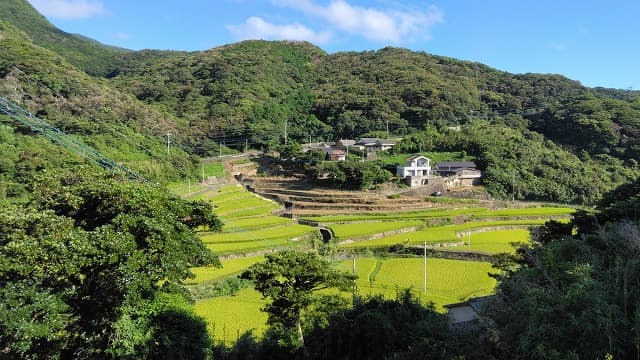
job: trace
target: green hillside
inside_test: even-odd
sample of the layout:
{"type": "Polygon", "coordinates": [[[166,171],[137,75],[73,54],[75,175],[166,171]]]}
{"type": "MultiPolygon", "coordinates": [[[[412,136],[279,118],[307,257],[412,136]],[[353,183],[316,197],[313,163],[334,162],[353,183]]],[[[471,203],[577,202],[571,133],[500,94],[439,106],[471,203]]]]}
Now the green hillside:
{"type": "Polygon", "coordinates": [[[0,20],[4,20],[23,30],[33,40],[34,44],[38,45],[56,52],[73,65],[92,75],[103,76],[113,71],[116,57],[128,52],[128,50],[104,45],[94,40],[81,35],[67,33],[53,26],[45,17],[40,14],[26,0],[3,0],[0,4],[0,20]]]}
{"type": "MultiPolygon", "coordinates": [[[[115,90],[100,80],[91,77],[65,61],[62,57],[49,50],[33,45],[25,34],[8,23],[0,21],[0,45],[3,50],[0,54],[0,95],[20,105],[52,125],[96,148],[107,156],[139,172],[148,178],[159,181],[174,178],[195,169],[194,160],[177,146],[167,156],[165,134],[168,130],[175,133],[182,129],[172,116],[150,108],[130,95],[115,90]]],[[[0,168],[0,195],[19,196],[30,181],[34,173],[57,168],[74,166],[83,162],[80,157],[36,134],[30,129],[20,125],[7,116],[0,116],[0,137],[2,141],[0,148],[1,163],[0,168]]]]}
{"type": "Polygon", "coordinates": [[[104,136],[85,115],[51,106],[58,101],[14,74],[16,66],[77,104],[92,104],[90,114],[134,133],[152,135],[155,146],[159,147],[163,133],[171,130],[173,142],[189,153],[204,156],[217,155],[221,144],[238,149],[246,146],[265,149],[276,148],[284,141],[285,129],[289,141],[306,142],[310,140],[348,138],[389,130],[391,134],[406,137],[398,146],[398,152],[438,151],[457,152],[473,157],[485,174],[486,187],[494,196],[579,203],[595,203],[604,192],[640,174],[637,161],[640,156],[640,92],[586,87],[561,75],[541,74],[511,74],[477,63],[390,47],[376,51],[327,53],[309,43],[285,41],[246,41],[204,51],[188,52],[148,50],[136,52],[124,52],[64,33],[52,26],[25,1],[11,0],[0,4],[0,18],[15,24],[39,45],[59,54],[45,53],[16,32],[10,36],[23,39],[6,49],[0,57],[5,93],[26,99],[28,104],[63,128],[82,135],[104,136]],[[69,64],[92,74],[105,75],[91,78],[69,64]],[[452,126],[461,126],[460,131],[448,130],[452,126]]]}

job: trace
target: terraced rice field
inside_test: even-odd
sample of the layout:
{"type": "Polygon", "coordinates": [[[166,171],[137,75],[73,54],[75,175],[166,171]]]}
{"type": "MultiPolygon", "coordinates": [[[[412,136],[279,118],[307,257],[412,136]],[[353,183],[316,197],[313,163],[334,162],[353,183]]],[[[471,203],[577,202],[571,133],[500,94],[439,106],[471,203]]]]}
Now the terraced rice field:
{"type": "Polygon", "coordinates": [[[267,303],[262,298],[260,293],[251,288],[247,288],[240,290],[235,296],[226,296],[211,298],[195,303],[195,312],[207,321],[209,333],[213,335],[216,341],[222,341],[228,343],[234,343],[238,338],[238,336],[253,329],[256,336],[261,336],[266,328],[267,314],[259,310],[267,303]]]}
{"type": "MultiPolygon", "coordinates": [[[[439,259],[427,259],[427,293],[423,293],[424,263],[422,258],[401,258],[379,259],[368,257],[356,259],[357,272],[360,278],[356,281],[359,294],[364,296],[373,295],[380,295],[391,299],[396,297],[399,291],[408,288],[424,303],[433,301],[439,311],[444,311],[443,305],[463,301],[471,297],[491,294],[496,286],[495,280],[487,275],[492,269],[489,263],[439,259]]],[[[217,297],[198,302],[195,306],[196,312],[207,320],[210,332],[216,340],[230,343],[236,341],[238,336],[254,328],[254,335],[260,336],[266,328],[266,314],[259,310],[267,303],[255,289],[247,288],[232,296],[217,297]]],[[[352,260],[344,260],[335,265],[340,270],[351,273],[352,269],[352,260]]],[[[348,298],[351,293],[343,293],[348,298]]]]}
{"type": "Polygon", "coordinates": [[[469,222],[457,225],[448,225],[429,228],[412,232],[398,234],[371,240],[353,242],[340,244],[339,248],[370,248],[392,246],[397,244],[412,245],[422,245],[425,241],[429,244],[440,243],[452,243],[461,242],[467,240],[457,236],[463,232],[476,229],[487,228],[523,226],[535,226],[544,224],[546,220],[540,219],[524,219],[522,220],[507,220],[497,221],[469,222]]]}
{"type": "Polygon", "coordinates": [[[514,229],[510,230],[498,230],[483,232],[472,232],[470,236],[463,236],[462,240],[466,241],[464,246],[447,248],[443,248],[443,250],[450,251],[473,252],[481,253],[490,255],[500,253],[515,253],[515,249],[510,243],[528,243],[530,234],[528,230],[522,229],[514,229]]]}
{"type": "Polygon", "coordinates": [[[221,260],[222,268],[208,267],[196,267],[191,269],[196,276],[195,278],[185,281],[185,284],[190,285],[194,285],[220,280],[239,273],[256,263],[264,260],[264,255],[259,255],[255,256],[250,256],[231,259],[225,259],[221,260]]]}
{"type": "Polygon", "coordinates": [[[332,225],[331,228],[335,236],[339,239],[346,239],[382,233],[390,231],[421,226],[425,222],[417,220],[412,221],[399,221],[377,222],[364,222],[360,223],[338,224],[332,225]]]}
{"type": "MultiPolygon", "coordinates": [[[[514,251],[511,242],[528,241],[529,234],[525,227],[541,225],[550,217],[567,217],[574,209],[557,207],[543,207],[493,210],[481,207],[469,207],[458,209],[439,209],[417,210],[393,213],[367,213],[308,217],[304,219],[322,223],[332,229],[339,243],[339,249],[375,248],[401,244],[417,246],[424,244],[455,243],[460,245],[440,248],[444,250],[491,254],[514,251]],[[420,229],[378,238],[381,234],[410,228],[420,229]],[[427,227],[435,222],[460,222],[457,224],[427,227]],[[469,230],[471,234],[471,245],[467,244],[469,230]]],[[[403,258],[384,258],[364,257],[356,259],[357,289],[360,295],[382,295],[387,298],[395,298],[399,291],[408,288],[423,302],[434,302],[438,311],[444,311],[443,305],[463,301],[471,297],[492,294],[497,282],[487,274],[494,271],[489,263],[482,262],[429,258],[427,262],[427,292],[423,291],[424,262],[421,257],[403,258]]],[[[226,186],[219,189],[205,191],[192,198],[213,202],[215,212],[225,223],[222,233],[201,233],[202,241],[217,254],[236,256],[249,253],[259,253],[279,248],[308,247],[307,239],[317,234],[317,228],[300,225],[289,219],[272,215],[273,210],[281,208],[278,204],[255,195],[238,186],[226,186]]],[[[266,303],[253,288],[244,288],[237,295],[217,297],[203,300],[194,305],[196,312],[208,321],[210,331],[217,341],[232,343],[247,331],[254,329],[255,336],[261,336],[266,328],[267,315],[260,310],[266,303]]],[[[223,268],[193,268],[196,277],[186,283],[193,286],[217,281],[236,274],[263,259],[262,255],[222,259],[223,268]]],[[[351,274],[353,266],[352,260],[341,260],[334,266],[351,274]]],[[[347,298],[351,293],[343,293],[347,298]]]]}
{"type": "Polygon", "coordinates": [[[216,190],[211,190],[196,196],[193,198],[209,201],[214,205],[214,211],[224,222],[223,232],[217,233],[202,233],[201,238],[208,248],[220,255],[237,254],[243,254],[279,248],[301,246],[305,245],[305,241],[296,241],[313,237],[318,232],[315,228],[298,224],[289,219],[272,215],[273,211],[281,207],[272,201],[264,199],[248,191],[240,186],[229,185],[216,190]]]}

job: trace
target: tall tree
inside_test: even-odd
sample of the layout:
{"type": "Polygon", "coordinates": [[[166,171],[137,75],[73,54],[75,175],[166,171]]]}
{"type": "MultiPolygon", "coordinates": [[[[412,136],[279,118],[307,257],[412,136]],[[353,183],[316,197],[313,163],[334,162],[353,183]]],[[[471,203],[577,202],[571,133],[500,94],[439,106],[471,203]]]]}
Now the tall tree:
{"type": "Polygon", "coordinates": [[[314,301],[314,292],[323,289],[334,287],[345,289],[351,285],[355,277],[332,269],[327,260],[312,252],[301,252],[293,250],[284,250],[266,256],[266,261],[254,265],[242,273],[241,277],[255,282],[255,288],[271,301],[263,308],[268,314],[268,323],[284,331],[285,335],[290,337],[294,345],[304,348],[304,337],[301,321],[303,313],[314,301]]]}

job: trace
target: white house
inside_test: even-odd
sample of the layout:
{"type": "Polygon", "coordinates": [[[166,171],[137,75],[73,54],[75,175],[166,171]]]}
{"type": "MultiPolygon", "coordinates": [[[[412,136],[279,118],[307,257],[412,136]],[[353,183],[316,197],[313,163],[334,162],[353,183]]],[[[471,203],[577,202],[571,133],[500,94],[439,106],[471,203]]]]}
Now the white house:
{"type": "Polygon", "coordinates": [[[415,155],[408,158],[406,162],[405,166],[397,166],[397,176],[403,178],[417,176],[429,176],[431,173],[430,159],[424,156],[420,155],[415,155]]]}

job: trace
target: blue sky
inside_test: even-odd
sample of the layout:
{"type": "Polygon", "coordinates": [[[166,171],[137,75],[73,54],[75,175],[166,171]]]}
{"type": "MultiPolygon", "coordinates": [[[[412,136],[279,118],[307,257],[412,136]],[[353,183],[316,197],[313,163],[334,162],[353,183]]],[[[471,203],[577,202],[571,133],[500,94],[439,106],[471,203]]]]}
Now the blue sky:
{"type": "Polygon", "coordinates": [[[640,61],[640,6],[639,0],[602,1],[590,0],[452,0],[430,1],[406,0],[184,0],[180,1],[120,0],[27,0],[55,25],[65,31],[85,35],[104,43],[137,50],[142,49],[202,50],[246,39],[283,39],[308,40],[330,53],[353,50],[375,50],[389,45],[456,58],[484,63],[498,69],[515,73],[558,73],[591,86],[640,89],[640,72],[637,65],[640,61]]]}

